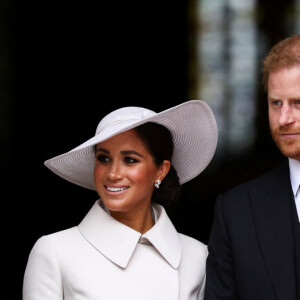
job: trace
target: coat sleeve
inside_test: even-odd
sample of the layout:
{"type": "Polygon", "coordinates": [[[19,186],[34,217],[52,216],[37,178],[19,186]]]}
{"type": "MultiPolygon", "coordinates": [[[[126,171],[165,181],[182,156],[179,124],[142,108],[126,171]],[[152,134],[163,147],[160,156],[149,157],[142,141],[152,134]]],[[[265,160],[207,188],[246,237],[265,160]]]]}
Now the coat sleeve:
{"type": "Polygon", "coordinates": [[[47,299],[56,300],[63,300],[63,291],[61,277],[57,260],[53,246],[49,238],[47,237],[41,237],[36,243],[32,249],[29,257],[25,272],[23,286],[23,300],[43,300],[47,299]]]}
{"type": "Polygon", "coordinates": [[[237,294],[235,274],[233,262],[233,255],[230,241],[230,237],[226,227],[226,218],[223,205],[224,200],[222,194],[217,198],[216,202],[213,225],[208,245],[208,256],[206,268],[206,284],[204,300],[237,300],[237,294]]]}
{"type": "Polygon", "coordinates": [[[204,295],[206,282],[206,275],[205,275],[202,285],[197,296],[197,300],[202,300],[204,299],[204,295]]]}

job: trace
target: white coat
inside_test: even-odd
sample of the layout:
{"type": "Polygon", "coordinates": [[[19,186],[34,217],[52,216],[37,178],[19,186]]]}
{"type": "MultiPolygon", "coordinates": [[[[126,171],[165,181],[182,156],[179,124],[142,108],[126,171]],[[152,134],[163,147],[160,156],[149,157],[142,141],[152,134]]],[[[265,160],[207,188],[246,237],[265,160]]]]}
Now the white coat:
{"type": "Polygon", "coordinates": [[[111,217],[100,205],[97,200],[80,225],[72,228],[42,237],[35,244],[30,254],[25,273],[23,287],[23,300],[120,300],[173,300],[177,299],[184,300],[203,299],[205,283],[205,269],[207,253],[207,249],[205,245],[190,237],[178,233],[171,222],[162,206],[156,205],[155,207],[158,213],[158,218],[154,226],[143,235],[111,217]]]}

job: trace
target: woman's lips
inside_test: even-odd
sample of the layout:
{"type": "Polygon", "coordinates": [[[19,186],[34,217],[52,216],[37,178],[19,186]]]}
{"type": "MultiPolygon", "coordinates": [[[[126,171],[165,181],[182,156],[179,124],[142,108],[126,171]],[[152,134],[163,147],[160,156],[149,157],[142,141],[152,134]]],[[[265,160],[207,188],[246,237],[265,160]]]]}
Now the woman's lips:
{"type": "Polygon", "coordinates": [[[130,187],[127,186],[119,187],[113,187],[107,186],[105,185],[106,190],[110,192],[121,192],[126,190],[130,187]]]}

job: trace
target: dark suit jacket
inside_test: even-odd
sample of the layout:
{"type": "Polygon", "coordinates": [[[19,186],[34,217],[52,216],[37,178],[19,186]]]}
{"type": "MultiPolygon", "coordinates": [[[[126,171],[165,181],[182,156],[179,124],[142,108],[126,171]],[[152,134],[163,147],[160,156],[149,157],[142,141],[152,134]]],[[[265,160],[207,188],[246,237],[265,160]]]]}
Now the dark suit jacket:
{"type": "Polygon", "coordinates": [[[289,168],[287,160],[282,166],[252,181],[239,186],[219,196],[216,202],[214,222],[208,246],[209,254],[207,262],[207,279],[205,300],[228,299],[251,300],[296,300],[296,276],[294,244],[292,225],[292,192],[289,175],[289,168]]]}

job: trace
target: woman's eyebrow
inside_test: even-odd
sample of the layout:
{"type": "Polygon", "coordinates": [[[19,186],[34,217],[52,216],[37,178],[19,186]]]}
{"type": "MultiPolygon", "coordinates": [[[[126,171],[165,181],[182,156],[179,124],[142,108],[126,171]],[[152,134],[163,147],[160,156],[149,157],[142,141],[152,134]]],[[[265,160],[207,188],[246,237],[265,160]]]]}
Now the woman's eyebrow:
{"type": "Polygon", "coordinates": [[[103,148],[99,148],[95,150],[97,151],[95,152],[103,152],[108,154],[109,152],[107,149],[103,148]]]}
{"type": "MultiPolygon", "coordinates": [[[[131,154],[136,155],[143,158],[145,157],[141,154],[133,150],[124,150],[120,152],[122,153],[120,154],[125,155],[129,155],[131,154]]],[[[102,152],[108,154],[110,153],[109,150],[108,150],[104,148],[99,148],[95,151],[98,152],[102,152]]]]}
{"type": "Polygon", "coordinates": [[[143,155],[142,155],[139,153],[133,150],[125,150],[120,152],[122,153],[120,154],[125,155],[130,155],[131,154],[136,155],[140,157],[144,158],[143,155]]]}

